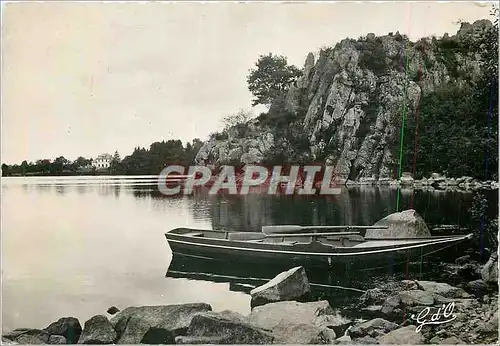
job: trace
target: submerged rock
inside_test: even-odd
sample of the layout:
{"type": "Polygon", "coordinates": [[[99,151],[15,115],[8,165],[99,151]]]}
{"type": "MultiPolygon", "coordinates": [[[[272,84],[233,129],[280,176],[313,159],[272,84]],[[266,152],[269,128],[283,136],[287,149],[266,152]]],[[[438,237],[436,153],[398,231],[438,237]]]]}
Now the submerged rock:
{"type": "Polygon", "coordinates": [[[116,340],[117,334],[114,329],[112,325],[106,316],[100,315],[96,315],[91,318],[85,322],[83,330],[78,342],[80,344],[112,344],[116,340]]]}
{"type": "Polygon", "coordinates": [[[254,289],[250,292],[251,296],[251,308],[269,303],[282,301],[299,300],[309,294],[311,290],[304,267],[300,266],[281,273],[265,284],[254,289]]]}
{"type": "Polygon", "coordinates": [[[65,337],[68,343],[75,344],[77,343],[82,332],[82,328],[78,319],[73,317],[63,317],[57,321],[52,323],[47,327],[43,330],[52,335],[59,335],[65,337]]]}
{"type": "Polygon", "coordinates": [[[370,238],[402,238],[425,237],[430,237],[431,235],[430,231],[422,217],[413,209],[409,209],[401,212],[391,214],[375,223],[374,226],[388,226],[388,229],[368,229],[366,232],[365,237],[370,238]]]}

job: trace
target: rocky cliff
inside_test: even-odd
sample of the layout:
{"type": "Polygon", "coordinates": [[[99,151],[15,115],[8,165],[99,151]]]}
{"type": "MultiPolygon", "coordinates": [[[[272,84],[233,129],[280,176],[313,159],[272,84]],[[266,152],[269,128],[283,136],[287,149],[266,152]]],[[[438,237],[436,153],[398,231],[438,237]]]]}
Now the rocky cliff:
{"type": "Polygon", "coordinates": [[[303,153],[312,161],[319,161],[335,166],[338,177],[354,179],[369,178],[393,178],[397,167],[402,119],[413,117],[418,109],[421,97],[434,91],[442,85],[452,83],[458,85],[476,83],[481,75],[481,47],[473,43],[478,42],[493,25],[490,21],[480,20],[472,24],[464,23],[454,36],[445,35],[441,39],[425,38],[413,43],[399,33],[378,37],[372,34],[356,39],[345,39],[330,48],[322,49],[317,58],[311,52],[307,56],[302,75],[289,89],[283,100],[277,100],[268,113],[237,128],[233,128],[222,138],[213,136],[199,151],[196,160],[218,164],[233,162],[255,163],[262,162],[269,153],[287,145],[283,140],[283,134],[265,118],[272,118],[272,113],[290,114],[288,120],[279,126],[299,125],[293,137],[305,136],[307,142],[303,153]]]}

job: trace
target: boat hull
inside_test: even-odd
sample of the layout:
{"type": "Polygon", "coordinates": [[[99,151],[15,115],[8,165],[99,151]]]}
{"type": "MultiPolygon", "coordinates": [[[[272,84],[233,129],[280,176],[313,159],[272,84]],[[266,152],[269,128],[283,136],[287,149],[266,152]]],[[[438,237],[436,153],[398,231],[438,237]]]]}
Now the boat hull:
{"type": "Polygon", "coordinates": [[[432,242],[418,244],[397,249],[391,248],[346,248],[340,249],[336,252],[324,252],[323,248],[315,250],[313,245],[308,248],[297,246],[291,246],[271,244],[253,243],[241,241],[230,241],[218,239],[186,237],[181,235],[166,233],[167,240],[174,256],[181,256],[209,260],[216,260],[231,263],[248,263],[258,265],[269,265],[286,268],[301,266],[312,268],[331,268],[337,270],[341,268],[375,269],[407,261],[412,261],[453,246],[462,241],[468,239],[468,236],[439,239],[432,242]]]}

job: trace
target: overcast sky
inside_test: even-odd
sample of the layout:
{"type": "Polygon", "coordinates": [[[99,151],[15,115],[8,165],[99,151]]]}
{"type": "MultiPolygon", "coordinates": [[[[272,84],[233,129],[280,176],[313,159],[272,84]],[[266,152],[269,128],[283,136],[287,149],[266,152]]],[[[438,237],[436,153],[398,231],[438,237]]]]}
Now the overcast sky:
{"type": "Polygon", "coordinates": [[[466,3],[319,3],[297,4],[258,3],[250,4],[218,3],[208,4],[194,3],[55,3],[3,3],[2,60],[2,162],[11,164],[63,155],[73,161],[77,156],[94,157],[101,153],[119,151],[122,157],[130,154],[135,146],[149,147],[152,142],[175,138],[186,142],[196,137],[206,139],[209,133],[221,129],[221,118],[243,109],[250,109],[252,96],[247,89],[246,76],[260,54],[271,52],[286,55],[291,63],[302,66],[308,52],[314,52],[324,45],[332,45],[346,37],[356,38],[371,32],[382,35],[399,30],[414,40],[423,36],[457,32],[457,20],[472,21],[489,17],[490,4],[466,3]]]}

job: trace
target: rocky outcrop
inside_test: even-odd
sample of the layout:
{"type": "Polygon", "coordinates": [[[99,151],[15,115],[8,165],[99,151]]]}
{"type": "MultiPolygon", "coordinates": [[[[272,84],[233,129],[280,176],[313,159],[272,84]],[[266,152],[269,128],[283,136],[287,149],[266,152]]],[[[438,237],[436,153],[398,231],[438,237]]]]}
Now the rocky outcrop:
{"type": "Polygon", "coordinates": [[[251,308],[258,306],[274,302],[296,300],[303,298],[309,294],[311,290],[305,270],[303,267],[296,267],[281,273],[265,284],[254,289],[250,292],[251,296],[251,308]]]}
{"type": "MultiPolygon", "coordinates": [[[[333,47],[321,50],[320,55],[307,54],[302,75],[290,88],[279,111],[295,114],[307,140],[311,161],[324,162],[335,167],[336,174],[339,178],[360,181],[365,178],[372,182],[385,181],[394,178],[402,117],[401,110],[404,105],[408,119],[414,117],[422,96],[429,94],[445,83],[452,82],[459,85],[476,81],[480,76],[480,56],[474,51],[463,50],[446,59],[440,47],[440,40],[425,38],[412,43],[403,35],[387,35],[378,37],[370,34],[357,40],[344,39],[333,47]],[[404,67],[405,58],[409,65],[404,67]]],[[[275,142],[275,133],[256,119],[230,131],[224,138],[212,139],[201,148],[196,160],[220,163],[235,160],[246,163],[261,162],[265,153],[275,142]]],[[[481,20],[471,24],[463,25],[455,36],[446,36],[445,41],[463,45],[477,38],[478,33],[483,33],[492,28],[492,22],[481,20]]],[[[418,184],[411,175],[404,175],[398,183],[404,186],[414,186],[418,184]]],[[[460,185],[458,181],[449,180],[443,184],[460,185]]]]}
{"type": "Polygon", "coordinates": [[[367,229],[365,236],[369,238],[401,238],[424,237],[429,237],[431,234],[424,220],[415,210],[410,209],[400,212],[391,214],[385,217],[374,224],[374,226],[387,226],[387,229],[367,229]]]}

